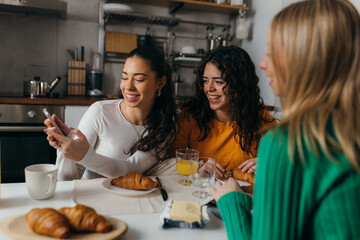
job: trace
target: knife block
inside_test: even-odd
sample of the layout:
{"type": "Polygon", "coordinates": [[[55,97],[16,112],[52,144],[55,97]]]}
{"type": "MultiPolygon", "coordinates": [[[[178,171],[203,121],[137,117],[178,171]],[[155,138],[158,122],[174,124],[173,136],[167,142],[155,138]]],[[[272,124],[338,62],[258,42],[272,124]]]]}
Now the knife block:
{"type": "Polygon", "coordinates": [[[78,96],[85,96],[86,94],[86,62],[84,61],[68,61],[68,67],[67,88],[67,95],[78,96]]]}

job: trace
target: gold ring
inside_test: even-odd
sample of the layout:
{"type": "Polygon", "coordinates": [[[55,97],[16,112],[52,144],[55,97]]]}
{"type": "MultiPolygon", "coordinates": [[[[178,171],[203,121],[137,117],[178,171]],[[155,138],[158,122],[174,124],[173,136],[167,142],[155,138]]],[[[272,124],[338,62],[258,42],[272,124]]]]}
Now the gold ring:
{"type": "Polygon", "coordinates": [[[62,147],[61,146],[61,144],[63,143],[59,142],[58,141],[58,146],[62,147]]]}

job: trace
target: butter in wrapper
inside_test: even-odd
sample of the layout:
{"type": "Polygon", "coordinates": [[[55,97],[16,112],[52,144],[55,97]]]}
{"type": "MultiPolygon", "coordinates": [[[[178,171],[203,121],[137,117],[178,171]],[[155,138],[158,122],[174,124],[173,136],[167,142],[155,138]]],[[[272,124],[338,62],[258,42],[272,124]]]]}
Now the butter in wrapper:
{"type": "Polygon", "coordinates": [[[207,212],[207,206],[201,206],[202,220],[199,222],[194,222],[190,223],[185,221],[175,220],[171,219],[170,216],[171,208],[174,200],[170,200],[165,203],[165,204],[164,208],[160,215],[160,222],[162,226],[164,229],[171,228],[180,228],[195,229],[199,229],[205,227],[205,226],[210,220],[210,219],[207,212]]]}

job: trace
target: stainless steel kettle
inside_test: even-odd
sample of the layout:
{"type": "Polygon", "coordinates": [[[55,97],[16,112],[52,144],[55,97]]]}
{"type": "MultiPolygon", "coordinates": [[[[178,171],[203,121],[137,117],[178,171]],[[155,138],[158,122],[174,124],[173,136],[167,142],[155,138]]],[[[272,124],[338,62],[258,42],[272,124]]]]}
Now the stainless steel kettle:
{"type": "Polygon", "coordinates": [[[40,81],[40,77],[36,77],[35,76],[33,80],[30,80],[24,81],[24,96],[27,96],[32,98],[39,97],[45,97],[49,96],[51,92],[55,87],[61,79],[61,78],[62,77],[58,76],[50,83],[45,81],[40,81]]]}

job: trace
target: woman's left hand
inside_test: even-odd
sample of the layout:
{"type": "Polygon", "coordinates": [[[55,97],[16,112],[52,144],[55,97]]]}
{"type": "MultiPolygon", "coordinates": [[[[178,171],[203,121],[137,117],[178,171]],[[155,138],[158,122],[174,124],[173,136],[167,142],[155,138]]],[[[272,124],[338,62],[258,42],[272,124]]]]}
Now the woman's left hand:
{"type": "Polygon", "coordinates": [[[221,182],[216,182],[216,185],[217,189],[216,189],[213,187],[210,188],[211,193],[217,202],[223,195],[224,195],[230,192],[236,191],[240,192],[244,192],[239,185],[237,181],[233,178],[228,178],[230,179],[226,182],[222,184],[221,182]]]}
{"type": "Polygon", "coordinates": [[[254,173],[256,169],[257,165],[257,158],[251,158],[253,159],[249,159],[245,161],[237,167],[239,168],[237,169],[241,169],[244,172],[250,173],[254,173]]]}

